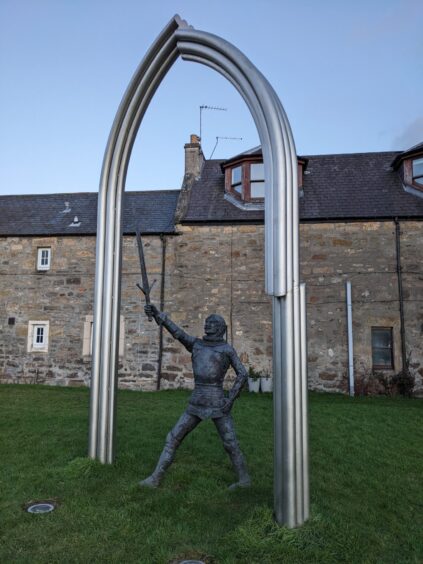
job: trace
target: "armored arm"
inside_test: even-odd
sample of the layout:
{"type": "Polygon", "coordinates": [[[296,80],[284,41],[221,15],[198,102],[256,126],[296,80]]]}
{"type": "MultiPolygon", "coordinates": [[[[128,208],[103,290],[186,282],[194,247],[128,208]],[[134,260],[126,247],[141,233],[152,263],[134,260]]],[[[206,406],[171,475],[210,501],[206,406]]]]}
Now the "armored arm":
{"type": "Polygon", "coordinates": [[[236,379],[233,386],[229,392],[228,401],[231,406],[239,395],[243,386],[247,380],[248,376],[247,372],[244,366],[240,360],[235,350],[231,346],[230,358],[230,362],[236,373],[236,379]]]}
{"type": "Polygon", "coordinates": [[[146,305],[144,309],[147,315],[151,315],[155,320],[158,325],[163,325],[171,335],[182,343],[188,351],[192,351],[196,338],[189,335],[184,331],[169,318],[165,313],[161,312],[153,305],[146,305]]]}

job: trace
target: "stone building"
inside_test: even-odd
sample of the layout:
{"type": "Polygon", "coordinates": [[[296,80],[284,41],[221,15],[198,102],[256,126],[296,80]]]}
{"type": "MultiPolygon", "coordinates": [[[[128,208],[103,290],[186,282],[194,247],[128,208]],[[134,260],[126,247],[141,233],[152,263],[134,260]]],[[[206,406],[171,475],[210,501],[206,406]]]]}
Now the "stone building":
{"type": "MultiPolygon", "coordinates": [[[[374,391],[406,365],[415,379],[415,394],[423,395],[423,143],[408,151],[298,157],[302,278],[307,284],[308,346],[309,384],[312,389],[346,392],[348,388],[348,362],[345,282],[352,282],[354,369],[357,387],[370,386],[374,391]]],[[[120,387],[147,390],[193,385],[189,354],[143,315],[143,298],[135,284],[141,280],[134,228],[141,226],[149,275],[155,281],[152,300],[188,331],[201,336],[204,318],[214,311],[224,315],[228,325],[228,338],[239,352],[244,363],[262,372],[271,372],[271,300],[264,292],[263,168],[260,147],[227,160],[204,160],[198,138],[193,136],[185,148],[185,174],[181,190],[129,192],[124,195],[121,330],[118,374],[120,387]]],[[[70,385],[88,385],[90,379],[97,197],[95,193],[0,197],[0,381],[70,385]]]]}

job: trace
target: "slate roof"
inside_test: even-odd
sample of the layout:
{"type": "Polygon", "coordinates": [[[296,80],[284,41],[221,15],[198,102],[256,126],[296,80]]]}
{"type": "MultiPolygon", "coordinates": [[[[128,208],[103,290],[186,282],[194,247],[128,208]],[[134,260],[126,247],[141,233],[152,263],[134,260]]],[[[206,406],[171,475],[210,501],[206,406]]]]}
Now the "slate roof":
{"type": "Polygon", "coordinates": [[[212,222],[233,221],[263,221],[265,214],[261,211],[248,211],[240,209],[233,204],[224,199],[224,175],[220,166],[226,161],[218,160],[210,160],[204,162],[201,178],[195,181],[191,190],[191,195],[186,214],[183,219],[183,222],[201,222],[208,221],[212,222]]]}
{"type": "MultiPolygon", "coordinates": [[[[95,235],[97,224],[97,193],[70,193],[62,194],[0,196],[0,235],[16,236],[73,235],[95,235]],[[71,225],[76,215],[79,225],[71,225]]],[[[123,210],[123,233],[134,233],[138,223],[143,233],[174,233],[174,214],[180,190],[164,190],[162,191],[127,192],[124,195],[123,210]]]]}
{"type": "Polygon", "coordinates": [[[300,199],[300,216],[304,219],[334,219],[349,218],[353,219],[407,217],[423,217],[423,199],[409,193],[404,190],[401,178],[398,172],[391,169],[391,163],[398,152],[380,152],[373,153],[309,156],[307,170],[309,174],[304,175],[304,198],[300,199]]]}
{"type": "MultiPolygon", "coordinates": [[[[423,218],[423,199],[404,191],[399,173],[392,170],[391,163],[400,152],[378,152],[349,154],[304,156],[308,164],[303,184],[304,196],[300,198],[300,218],[305,221],[352,219],[380,219],[397,217],[404,218],[423,218]]],[[[183,222],[207,222],[264,221],[264,211],[249,211],[240,209],[228,201],[224,200],[224,177],[221,170],[222,161],[213,160],[205,162],[201,178],[193,185],[191,197],[183,222]]]]}
{"type": "MultiPolygon", "coordinates": [[[[423,218],[423,199],[404,190],[399,173],[390,166],[400,152],[379,152],[350,154],[305,156],[308,162],[303,184],[304,195],[300,199],[300,217],[302,221],[408,218],[423,218]]],[[[97,193],[69,193],[61,194],[0,196],[0,236],[94,235],[96,231],[97,211],[97,193]],[[75,215],[78,219],[78,225],[73,225],[75,215]]],[[[204,163],[201,178],[194,182],[187,209],[182,221],[188,223],[203,223],[264,222],[264,212],[259,210],[245,210],[224,199],[224,176],[221,166],[226,160],[209,160],[204,163]]],[[[123,218],[123,230],[125,234],[134,233],[136,226],[140,225],[143,233],[174,233],[174,216],[180,190],[164,190],[158,191],[128,192],[124,193],[123,218]]]]}

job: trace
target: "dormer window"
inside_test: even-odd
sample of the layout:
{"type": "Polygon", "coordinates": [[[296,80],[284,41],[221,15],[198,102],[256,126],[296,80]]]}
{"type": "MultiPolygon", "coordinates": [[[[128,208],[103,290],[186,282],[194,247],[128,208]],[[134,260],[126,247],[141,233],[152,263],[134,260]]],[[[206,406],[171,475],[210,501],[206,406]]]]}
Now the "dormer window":
{"type": "Polygon", "coordinates": [[[231,169],[231,190],[234,192],[238,194],[242,197],[243,192],[242,179],[242,165],[238,166],[231,169]]]}
{"type": "Polygon", "coordinates": [[[258,162],[244,161],[226,169],[225,184],[226,191],[232,194],[241,200],[248,202],[263,201],[265,194],[264,167],[263,162],[258,162]]]}
{"type": "Polygon", "coordinates": [[[419,191],[423,191],[423,155],[419,155],[414,158],[408,158],[403,160],[403,180],[405,185],[410,187],[419,191]]]}
{"type": "Polygon", "coordinates": [[[418,158],[413,160],[412,163],[412,178],[413,184],[415,184],[421,187],[423,187],[423,156],[422,158],[418,158]]]}
{"type": "Polygon", "coordinates": [[[264,169],[264,163],[252,163],[250,166],[250,195],[251,199],[256,199],[263,198],[264,200],[265,194],[264,169]]]}
{"type": "Polygon", "coordinates": [[[423,197],[423,143],[419,143],[406,151],[398,154],[392,162],[391,166],[394,171],[398,171],[403,183],[404,189],[409,192],[420,197],[423,197]]]}
{"type": "MultiPolygon", "coordinates": [[[[222,169],[225,174],[225,198],[233,204],[245,210],[260,210],[264,209],[265,190],[265,176],[263,158],[260,147],[251,150],[236,156],[228,160],[222,164],[222,169]]],[[[303,195],[302,187],[303,185],[303,175],[308,163],[307,159],[300,157],[298,159],[298,175],[299,197],[303,195]]]]}

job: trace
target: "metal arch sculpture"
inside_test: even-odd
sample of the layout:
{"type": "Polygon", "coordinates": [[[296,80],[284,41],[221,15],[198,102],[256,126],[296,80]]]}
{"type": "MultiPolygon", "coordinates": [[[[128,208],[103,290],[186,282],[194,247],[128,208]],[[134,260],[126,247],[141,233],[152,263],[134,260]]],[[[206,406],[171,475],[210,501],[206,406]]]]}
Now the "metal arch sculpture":
{"type": "Polygon", "coordinates": [[[101,176],[98,206],[93,351],[90,415],[89,456],[105,463],[113,463],[119,332],[121,260],[121,205],[130,155],[140,123],[156,90],[169,69],[178,57],[209,66],[229,80],[243,97],[254,119],[262,146],[266,185],[265,214],[265,291],[273,297],[274,456],[274,509],[277,522],[292,527],[300,525],[309,517],[306,342],[305,323],[305,287],[299,279],[299,223],[296,151],[289,123],[278,97],[266,79],[242,53],[230,43],[214,35],[194,29],[176,15],[162,31],[138,67],[125,93],[116,115],[106,147],[101,176]]]}

